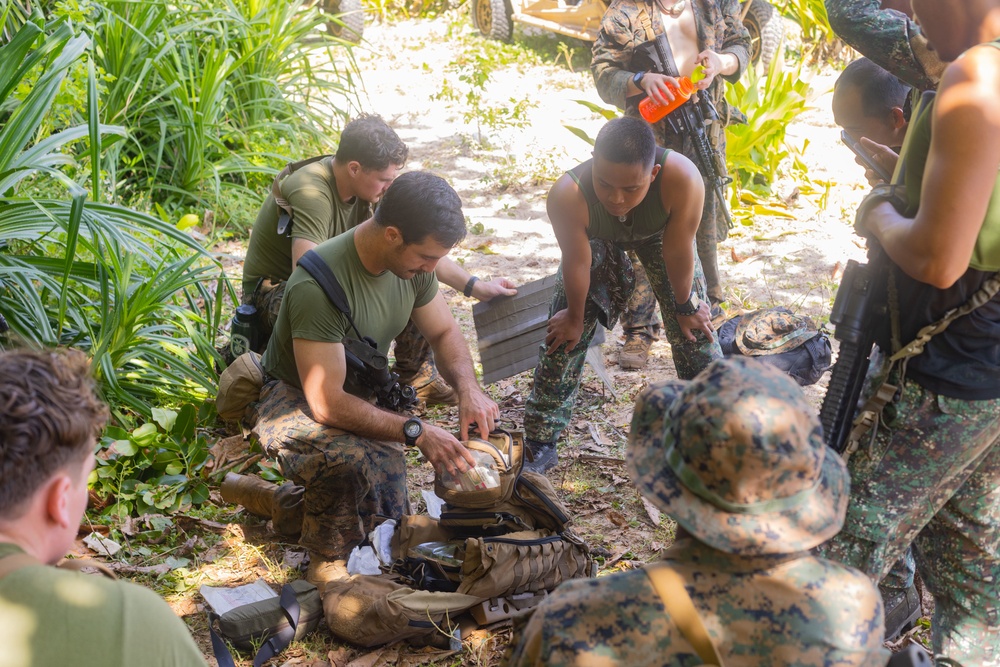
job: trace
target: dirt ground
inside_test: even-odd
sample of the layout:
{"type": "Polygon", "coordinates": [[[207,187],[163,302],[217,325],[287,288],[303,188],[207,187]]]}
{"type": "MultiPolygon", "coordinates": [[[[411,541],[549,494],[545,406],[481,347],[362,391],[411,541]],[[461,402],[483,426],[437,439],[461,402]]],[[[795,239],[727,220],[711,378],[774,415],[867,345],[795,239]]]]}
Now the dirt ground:
{"type": "MultiPolygon", "coordinates": [[[[487,143],[482,142],[465,100],[440,100],[441,92],[461,84],[450,64],[471,59],[482,46],[465,17],[369,26],[366,45],[357,54],[365,88],[361,108],[382,114],[410,147],[409,169],[428,169],[445,177],[460,193],[472,233],[452,255],[477,277],[506,276],[520,285],[556,272],[560,253],[545,213],[545,196],[552,181],[562,172],[589,157],[590,146],[562,126],[573,125],[594,136],[605,120],[575,100],[601,104],[588,69],[570,70],[565,59],[527,66],[522,61],[496,67],[485,90],[484,105],[503,109],[527,99],[527,118],[522,126],[486,130],[487,143]]],[[[803,156],[813,183],[830,186],[825,197],[798,195],[802,183],[781,179],[773,189],[787,206],[788,217],[755,216],[750,226],[739,226],[720,247],[720,267],[728,296],[726,305],[732,313],[780,305],[825,324],[842,269],[849,259],[864,260],[863,244],[851,231],[852,212],[868,188],[849,150],[841,145],[830,109],[830,92],[837,73],[829,69],[811,77],[814,98],[810,110],[789,127],[789,143],[805,148],[803,156]]],[[[646,384],[675,376],[669,346],[662,340],[654,344],[649,364],[641,371],[623,371],[616,365],[621,329],[611,332],[602,352],[615,390],[606,389],[590,370],[586,371],[576,414],[559,447],[560,464],[550,476],[576,517],[575,526],[600,558],[602,574],[652,560],[672,540],[673,523],[642,502],[628,478],[623,458],[633,399],[646,384]]],[[[288,577],[297,557],[295,547],[278,543],[265,524],[240,513],[221,519],[223,538],[201,557],[193,581],[170,600],[179,612],[200,619],[203,607],[194,582],[218,585],[249,582],[260,576],[277,583],[288,577]]],[[[371,653],[338,647],[324,631],[314,639],[294,646],[273,665],[350,665],[409,664],[445,660],[442,664],[496,665],[510,633],[502,626],[458,656],[371,653]]],[[[520,428],[531,372],[487,387],[511,425],[520,428]]],[[[471,311],[473,301],[441,285],[475,351],[471,311]]],[[[418,464],[411,468],[411,493],[415,506],[421,508],[419,490],[432,486],[432,470],[418,464]]],[[[424,417],[444,426],[455,426],[455,410],[432,410],[424,417]]],[[[189,620],[201,645],[210,653],[203,620],[189,620]]],[[[806,389],[810,399],[818,408],[826,381],[806,389]]],[[[583,42],[566,42],[577,51],[590,49],[583,42]]]]}

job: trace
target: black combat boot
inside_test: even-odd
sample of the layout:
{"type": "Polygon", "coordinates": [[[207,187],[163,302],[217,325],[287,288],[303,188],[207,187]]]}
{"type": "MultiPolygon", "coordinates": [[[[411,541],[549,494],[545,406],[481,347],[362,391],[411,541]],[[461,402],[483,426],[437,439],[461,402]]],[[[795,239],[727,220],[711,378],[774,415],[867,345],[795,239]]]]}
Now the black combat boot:
{"type": "Polygon", "coordinates": [[[524,460],[524,469],[539,473],[544,474],[557,465],[558,461],[556,442],[541,442],[525,438],[524,442],[525,448],[530,455],[524,460]]]}

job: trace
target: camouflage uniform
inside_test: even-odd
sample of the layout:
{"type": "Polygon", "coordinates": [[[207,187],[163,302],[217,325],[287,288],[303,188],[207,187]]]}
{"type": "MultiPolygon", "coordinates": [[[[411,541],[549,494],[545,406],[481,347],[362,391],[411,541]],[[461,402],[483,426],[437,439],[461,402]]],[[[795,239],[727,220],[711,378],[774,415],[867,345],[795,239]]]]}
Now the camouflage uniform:
{"type": "Polygon", "coordinates": [[[1000,666],[1000,399],[971,401],[947,398],[910,381],[904,383],[900,400],[887,406],[874,441],[853,455],[849,463],[853,486],[845,530],[819,550],[822,555],[862,569],[876,581],[884,577],[912,543],[921,575],[936,604],[932,621],[934,654],[950,658],[966,666],[1000,666]]]}
{"type": "MultiPolygon", "coordinates": [[[[621,310],[608,319],[592,298],[588,298],[584,314],[583,334],[578,345],[568,352],[564,345],[552,354],[548,353],[545,344],[541,346],[532,389],[525,410],[524,425],[526,438],[540,442],[554,442],[569,423],[576,400],[587,349],[594,335],[598,319],[608,329],[613,328],[621,310]]],[[[670,343],[677,376],[684,379],[692,378],[712,360],[723,356],[717,340],[709,341],[701,331],[695,332],[696,340],[692,342],[684,337],[676,318],[674,294],[670,285],[662,255],[662,241],[658,238],[641,242],[609,244],[613,247],[634,251],[645,270],[664,316],[666,338],[670,343]]],[[[623,284],[631,279],[633,272],[631,265],[627,271],[608,270],[600,280],[591,279],[591,293],[600,287],[618,291],[617,301],[627,301],[633,289],[632,284],[623,284]]],[[[550,310],[550,317],[567,306],[560,269],[550,310]]],[[[705,282],[700,262],[696,256],[694,263],[693,290],[702,299],[706,299],[705,282]]],[[[594,239],[591,243],[595,259],[599,254],[594,245],[608,242],[594,239]]],[[[630,261],[622,254],[622,262],[630,266],[630,261]]]]}
{"type": "Polygon", "coordinates": [[[302,391],[282,381],[272,380],[264,388],[251,420],[253,434],[267,455],[276,458],[286,478],[305,488],[303,517],[300,544],[331,559],[346,558],[353,547],[361,543],[380,517],[398,518],[409,511],[406,490],[406,465],[403,447],[400,443],[384,442],[363,438],[317,422],[313,419],[302,391]]]}
{"type": "Polygon", "coordinates": [[[945,66],[934,52],[927,49],[927,41],[916,24],[903,14],[889,10],[880,10],[880,0],[825,0],[826,7],[830,24],[837,36],[881,67],[919,90],[935,90],[945,66]]]}
{"type": "MultiPolygon", "coordinates": [[[[654,3],[640,0],[614,0],[602,19],[601,30],[593,47],[592,70],[597,90],[604,101],[626,111],[627,115],[638,116],[637,104],[640,97],[626,98],[628,84],[636,70],[633,64],[633,48],[663,34],[663,26],[654,3]]],[[[740,3],[736,0],[693,0],[692,7],[695,13],[699,51],[709,49],[721,54],[730,54],[736,57],[739,63],[736,73],[722,77],[717,77],[707,92],[723,120],[712,123],[708,128],[709,139],[725,164],[725,126],[729,113],[724,97],[724,81],[737,82],[749,62],[749,36],[740,19],[740,3]]],[[[709,297],[715,302],[725,300],[718,269],[717,244],[727,236],[728,228],[717,198],[711,189],[706,189],[704,209],[697,236],[698,253],[706,276],[709,297]]],[[[678,151],[698,164],[691,138],[675,134],[670,128],[668,120],[664,119],[652,126],[658,145],[678,151]]],[[[635,315],[623,317],[623,327],[636,329],[655,325],[655,307],[649,290],[640,281],[636,298],[647,294],[645,301],[634,303],[635,315]]]]}
{"type": "MultiPolygon", "coordinates": [[[[643,496],[674,518],[688,534],[662,556],[680,577],[723,662],[748,667],[790,665],[798,667],[859,666],[884,667],[889,655],[882,647],[882,604],[874,585],[856,570],[809,554],[808,550],[836,533],[843,521],[849,485],[846,467],[836,454],[824,446],[817,418],[798,386],[779,371],[754,359],[738,358],[716,361],[689,383],[670,381],[649,386],[637,399],[628,449],[629,472],[643,496]]],[[[693,667],[704,663],[668,614],[644,570],[623,572],[594,580],[566,582],[543,601],[514,641],[508,664],[591,667],[666,665],[693,667]]]]}

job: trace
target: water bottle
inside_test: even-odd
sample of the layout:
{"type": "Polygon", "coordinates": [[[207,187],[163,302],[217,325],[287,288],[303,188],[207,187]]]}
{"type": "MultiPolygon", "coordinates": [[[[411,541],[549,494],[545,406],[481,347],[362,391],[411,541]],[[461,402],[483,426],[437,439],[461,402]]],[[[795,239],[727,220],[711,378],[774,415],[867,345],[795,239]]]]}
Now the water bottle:
{"type": "Polygon", "coordinates": [[[651,124],[656,123],[688,100],[695,91],[695,84],[704,78],[704,67],[698,64],[690,77],[677,77],[678,87],[670,86],[675,98],[666,105],[661,105],[648,96],[639,103],[638,109],[642,117],[651,124]]]}
{"type": "Polygon", "coordinates": [[[256,349],[257,344],[256,327],[257,310],[253,305],[245,304],[237,307],[231,326],[230,353],[234,360],[246,352],[256,349]]]}

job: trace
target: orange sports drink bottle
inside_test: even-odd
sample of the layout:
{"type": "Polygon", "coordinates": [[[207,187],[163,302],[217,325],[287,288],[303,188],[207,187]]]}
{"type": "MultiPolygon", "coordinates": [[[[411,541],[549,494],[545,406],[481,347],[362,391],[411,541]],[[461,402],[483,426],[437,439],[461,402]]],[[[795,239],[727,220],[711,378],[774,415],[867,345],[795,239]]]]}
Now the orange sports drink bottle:
{"type": "Polygon", "coordinates": [[[688,100],[694,92],[696,83],[705,78],[703,65],[697,65],[692,73],[691,77],[677,77],[678,87],[671,87],[675,99],[665,105],[656,102],[648,96],[639,103],[638,109],[642,117],[651,124],[656,123],[688,100]]]}

